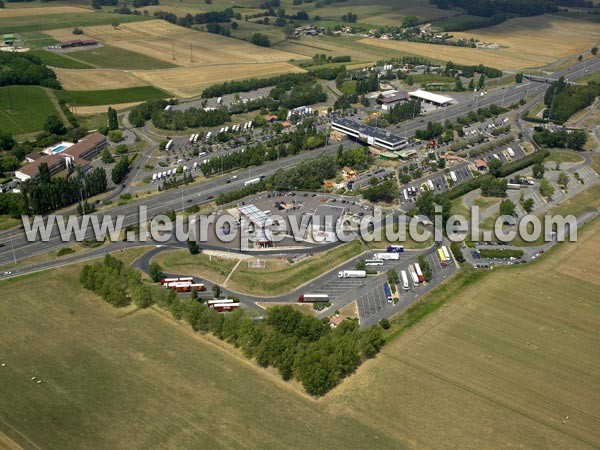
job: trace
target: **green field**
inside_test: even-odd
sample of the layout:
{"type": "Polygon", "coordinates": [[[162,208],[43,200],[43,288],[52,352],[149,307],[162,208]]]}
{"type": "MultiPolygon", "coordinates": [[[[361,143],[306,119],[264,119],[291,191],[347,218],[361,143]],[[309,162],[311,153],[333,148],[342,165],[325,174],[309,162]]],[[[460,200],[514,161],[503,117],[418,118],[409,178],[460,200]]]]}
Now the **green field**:
{"type": "Polygon", "coordinates": [[[106,68],[130,70],[144,70],[170,68],[178,67],[170,63],[158,60],[142,54],[129,51],[108,45],[104,45],[103,47],[69,53],[69,57],[73,58],[85,64],[98,68],[106,68]]]}
{"type": "Polygon", "coordinates": [[[465,26],[469,29],[473,29],[488,26],[489,22],[488,18],[465,14],[455,16],[433,21],[432,24],[433,27],[440,29],[452,30],[457,28],[461,28],[465,26]]]}
{"type": "Polygon", "coordinates": [[[89,69],[94,67],[84,63],[73,59],[67,56],[44,50],[30,50],[29,54],[39,57],[43,63],[49,66],[58,68],[75,69],[89,69]]]}
{"type": "Polygon", "coordinates": [[[99,12],[93,13],[69,14],[50,14],[43,17],[43,19],[38,15],[34,15],[5,18],[0,18],[0,33],[17,33],[55,29],[61,28],[80,27],[110,24],[114,22],[122,23],[143,21],[151,18],[141,15],[127,15],[99,12]]]}
{"type": "Polygon", "coordinates": [[[47,117],[57,112],[43,88],[36,86],[11,86],[9,87],[0,87],[0,129],[15,134],[21,134],[41,130],[47,117]],[[9,111],[9,106],[12,100],[12,110],[9,111]]]}
{"type": "MultiPolygon", "coordinates": [[[[97,449],[194,448],[328,449],[489,448],[597,448],[600,444],[600,420],[598,416],[600,348],[597,326],[600,315],[600,265],[593,263],[600,241],[600,221],[587,227],[578,244],[567,244],[530,265],[472,273],[455,286],[454,278],[430,295],[440,303],[440,308],[387,345],[375,359],[368,361],[334,391],[317,401],[311,400],[291,383],[283,383],[270,371],[261,369],[226,344],[195,333],[157,310],[115,309],[79,286],[77,265],[0,282],[0,314],[3,319],[0,336],[0,380],[5,388],[0,391],[0,447],[12,448],[9,439],[26,448],[97,449]]],[[[130,253],[116,253],[132,262],[130,253]]]]}
{"type": "Polygon", "coordinates": [[[152,86],[142,86],[140,87],[133,87],[121,89],[90,91],[55,91],[57,98],[73,105],[82,106],[88,106],[105,105],[143,101],[168,97],[168,94],[163,91],[152,86]]]}

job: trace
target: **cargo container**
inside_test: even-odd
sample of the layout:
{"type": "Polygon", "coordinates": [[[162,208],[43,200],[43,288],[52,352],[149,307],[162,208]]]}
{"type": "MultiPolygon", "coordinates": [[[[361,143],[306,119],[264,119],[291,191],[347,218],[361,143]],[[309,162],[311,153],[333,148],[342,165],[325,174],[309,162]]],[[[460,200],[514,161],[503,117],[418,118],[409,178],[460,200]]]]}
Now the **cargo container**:
{"type": "Polygon", "coordinates": [[[312,294],[308,293],[310,294],[303,294],[299,296],[298,302],[302,303],[311,302],[328,302],[329,300],[329,295],[327,294],[312,294]]]}
{"type": "Polygon", "coordinates": [[[338,272],[338,278],[366,278],[367,275],[365,270],[343,270],[338,272]]]}

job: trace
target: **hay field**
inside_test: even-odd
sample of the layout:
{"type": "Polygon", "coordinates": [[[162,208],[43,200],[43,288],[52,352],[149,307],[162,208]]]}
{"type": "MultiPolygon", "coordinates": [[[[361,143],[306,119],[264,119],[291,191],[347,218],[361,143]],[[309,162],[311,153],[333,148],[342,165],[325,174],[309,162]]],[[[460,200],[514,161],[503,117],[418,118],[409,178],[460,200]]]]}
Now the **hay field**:
{"type": "Polygon", "coordinates": [[[94,11],[84,8],[72,6],[49,6],[47,7],[17,8],[4,8],[0,13],[0,18],[8,18],[28,16],[43,16],[55,14],[68,14],[91,13],[94,11]]]}
{"type": "Polygon", "coordinates": [[[531,265],[499,270],[468,288],[450,303],[383,349],[381,360],[368,363],[352,380],[332,395],[331,402],[352,410],[357,417],[374,417],[369,423],[376,423],[398,435],[407,434],[414,437],[412,445],[427,448],[453,447],[459,438],[461,448],[598,448],[600,444],[600,380],[597,375],[600,364],[600,337],[598,330],[600,315],[600,277],[598,251],[600,247],[600,220],[586,227],[577,244],[568,244],[531,265]],[[368,392],[369,386],[378,386],[378,393],[371,397],[368,392]]]}
{"type": "Polygon", "coordinates": [[[359,42],[378,47],[414,53],[425,57],[448,60],[463,64],[483,64],[506,70],[511,70],[544,66],[564,57],[575,54],[596,44],[600,39],[600,27],[594,23],[556,16],[545,16],[512,19],[492,27],[459,33],[453,33],[456,38],[461,37],[467,38],[476,37],[482,41],[498,43],[502,48],[495,50],[488,50],[395,41],[386,41],[374,39],[364,39],[359,42]]]}
{"type": "Polygon", "coordinates": [[[107,44],[177,65],[188,67],[210,64],[260,62],[278,62],[293,59],[296,55],[278,50],[256,46],[252,44],[210,33],[192,30],[176,26],[161,20],[141,22],[133,24],[121,24],[117,30],[110,25],[94,27],[88,27],[85,31],[86,35],[107,44]],[[190,46],[192,46],[192,58],[190,61],[190,46]],[[172,58],[173,50],[174,45],[175,60],[172,58]]]}
{"type": "Polygon", "coordinates": [[[252,64],[246,63],[238,64],[234,63],[182,68],[145,71],[133,71],[129,73],[143,80],[150,84],[184,98],[189,98],[200,94],[206,86],[228,80],[242,79],[255,77],[262,78],[286,73],[303,72],[303,70],[291,64],[284,62],[252,64]]]}
{"type": "Polygon", "coordinates": [[[79,267],[72,266],[0,282],[0,316],[4,318],[0,333],[0,361],[8,365],[0,370],[0,383],[11,388],[0,390],[0,444],[9,439],[26,448],[99,449],[178,448],[344,449],[459,448],[463,449],[504,448],[537,449],[542,448],[591,449],[600,447],[600,381],[597,374],[600,363],[600,300],[597,294],[600,282],[596,269],[586,277],[580,274],[597,264],[593,250],[600,248],[600,221],[594,222],[581,234],[579,243],[566,245],[531,265],[496,271],[462,291],[455,299],[388,345],[378,357],[369,361],[325,398],[315,402],[224,344],[196,334],[156,310],[114,309],[78,285],[79,267]],[[37,386],[30,377],[41,377],[45,383],[37,386]]]}
{"type": "Polygon", "coordinates": [[[506,48],[506,52],[527,55],[535,62],[548,63],[560,58],[572,55],[597,45],[600,40],[600,28],[597,23],[553,15],[540,16],[511,19],[500,24],[486,28],[453,33],[457,38],[462,37],[469,39],[473,37],[485,42],[495,42],[506,48]]]}
{"type": "Polygon", "coordinates": [[[117,70],[101,69],[52,69],[56,72],[58,79],[65,90],[97,90],[116,89],[143,86],[149,84],[144,81],[129,73],[117,70]]]}

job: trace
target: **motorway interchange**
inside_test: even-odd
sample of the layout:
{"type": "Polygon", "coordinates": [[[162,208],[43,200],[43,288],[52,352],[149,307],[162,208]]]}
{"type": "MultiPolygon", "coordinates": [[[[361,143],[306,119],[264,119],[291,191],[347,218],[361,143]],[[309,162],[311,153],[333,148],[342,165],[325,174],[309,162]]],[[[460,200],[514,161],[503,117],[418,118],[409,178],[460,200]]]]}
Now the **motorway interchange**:
{"type": "MultiPolygon", "coordinates": [[[[403,252],[399,261],[386,261],[380,275],[359,280],[337,279],[337,268],[312,281],[309,285],[280,297],[265,300],[276,302],[281,301],[288,302],[297,300],[299,291],[314,289],[330,294],[333,306],[319,315],[326,315],[356,299],[362,325],[374,323],[403,309],[451,275],[456,270],[456,263],[442,269],[436,260],[436,246],[429,249],[403,252]],[[381,291],[387,268],[401,270],[422,255],[428,259],[433,272],[432,283],[400,293],[398,302],[390,305],[381,291]]],[[[111,214],[122,214],[126,217],[124,226],[137,222],[137,206],[142,203],[148,206],[150,216],[170,209],[179,210],[188,207],[189,203],[204,204],[220,193],[238,189],[251,177],[259,174],[267,176],[282,168],[293,167],[301,161],[321,153],[333,154],[339,145],[337,141],[320,149],[271,162],[240,175],[239,179],[231,180],[231,174],[218,176],[201,183],[159,193],[141,202],[133,202],[105,210],[111,214]]],[[[49,242],[28,242],[21,230],[10,230],[0,234],[0,266],[5,267],[0,276],[8,277],[95,257],[106,252],[103,248],[59,261],[52,261],[10,268],[13,262],[51,251],[66,245],[55,232],[49,242]]],[[[439,121],[452,120],[465,115],[470,111],[493,104],[509,105],[544,92],[547,84],[531,81],[518,85],[513,85],[491,90],[485,95],[431,112],[424,118],[417,118],[401,124],[400,129],[409,138],[417,129],[424,128],[428,121],[439,121]]],[[[130,177],[126,186],[118,191],[140,192],[148,188],[132,186],[135,182],[148,175],[140,168],[157,146],[157,141],[165,138],[146,128],[132,131],[138,138],[153,142],[130,177]]],[[[563,75],[572,80],[600,69],[600,58],[595,57],[553,74],[552,79],[563,75]]],[[[449,188],[449,179],[443,172],[436,172],[401,187],[401,189],[412,187],[422,190],[421,186],[431,180],[436,190],[442,192],[449,188]]],[[[572,179],[569,194],[561,194],[556,202],[598,180],[591,168],[577,168],[579,177],[583,176],[583,183],[572,179]]],[[[266,250],[263,254],[302,254],[325,250],[334,246],[330,244],[318,246],[305,242],[302,247],[266,250]]],[[[491,151],[478,156],[488,162],[495,158],[499,158],[506,162],[506,147],[510,146],[516,154],[513,160],[525,156],[523,149],[514,143],[491,151]]],[[[473,175],[467,167],[470,162],[464,161],[451,168],[458,178],[457,183],[467,182],[473,175]]],[[[137,264],[142,268],[158,252],[165,247],[159,247],[146,254],[137,264]]],[[[231,293],[248,305],[253,304],[257,299],[237,293],[231,293]]],[[[120,242],[110,245],[116,250],[143,244],[120,242]]],[[[344,264],[341,268],[353,268],[357,260],[370,257],[368,253],[344,264]]],[[[414,198],[402,200],[402,210],[411,209],[414,198]]],[[[538,199],[535,204],[540,210],[550,205],[538,199]]],[[[186,137],[176,138],[176,148],[182,146],[186,137]]],[[[524,131],[523,124],[517,121],[518,128],[524,131]]],[[[328,123],[325,119],[320,126],[326,128],[328,123]]],[[[350,145],[350,141],[342,141],[346,148],[350,145]]],[[[168,247],[181,245],[169,242],[168,247]]],[[[232,151],[236,149],[222,149],[221,152],[232,151]]],[[[530,195],[535,198],[535,193],[531,190],[530,195]]],[[[268,135],[259,137],[268,139],[268,135]]]]}

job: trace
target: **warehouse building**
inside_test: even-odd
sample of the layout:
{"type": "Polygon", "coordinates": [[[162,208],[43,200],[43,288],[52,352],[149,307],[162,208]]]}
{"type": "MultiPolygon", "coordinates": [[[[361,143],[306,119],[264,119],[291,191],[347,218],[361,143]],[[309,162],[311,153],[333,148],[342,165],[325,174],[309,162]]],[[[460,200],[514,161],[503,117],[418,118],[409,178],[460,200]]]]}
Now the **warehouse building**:
{"type": "Polygon", "coordinates": [[[382,93],[381,97],[377,99],[377,103],[381,105],[382,110],[387,111],[391,110],[395,106],[402,103],[408,101],[408,93],[405,91],[392,91],[388,93],[382,93]]]}

